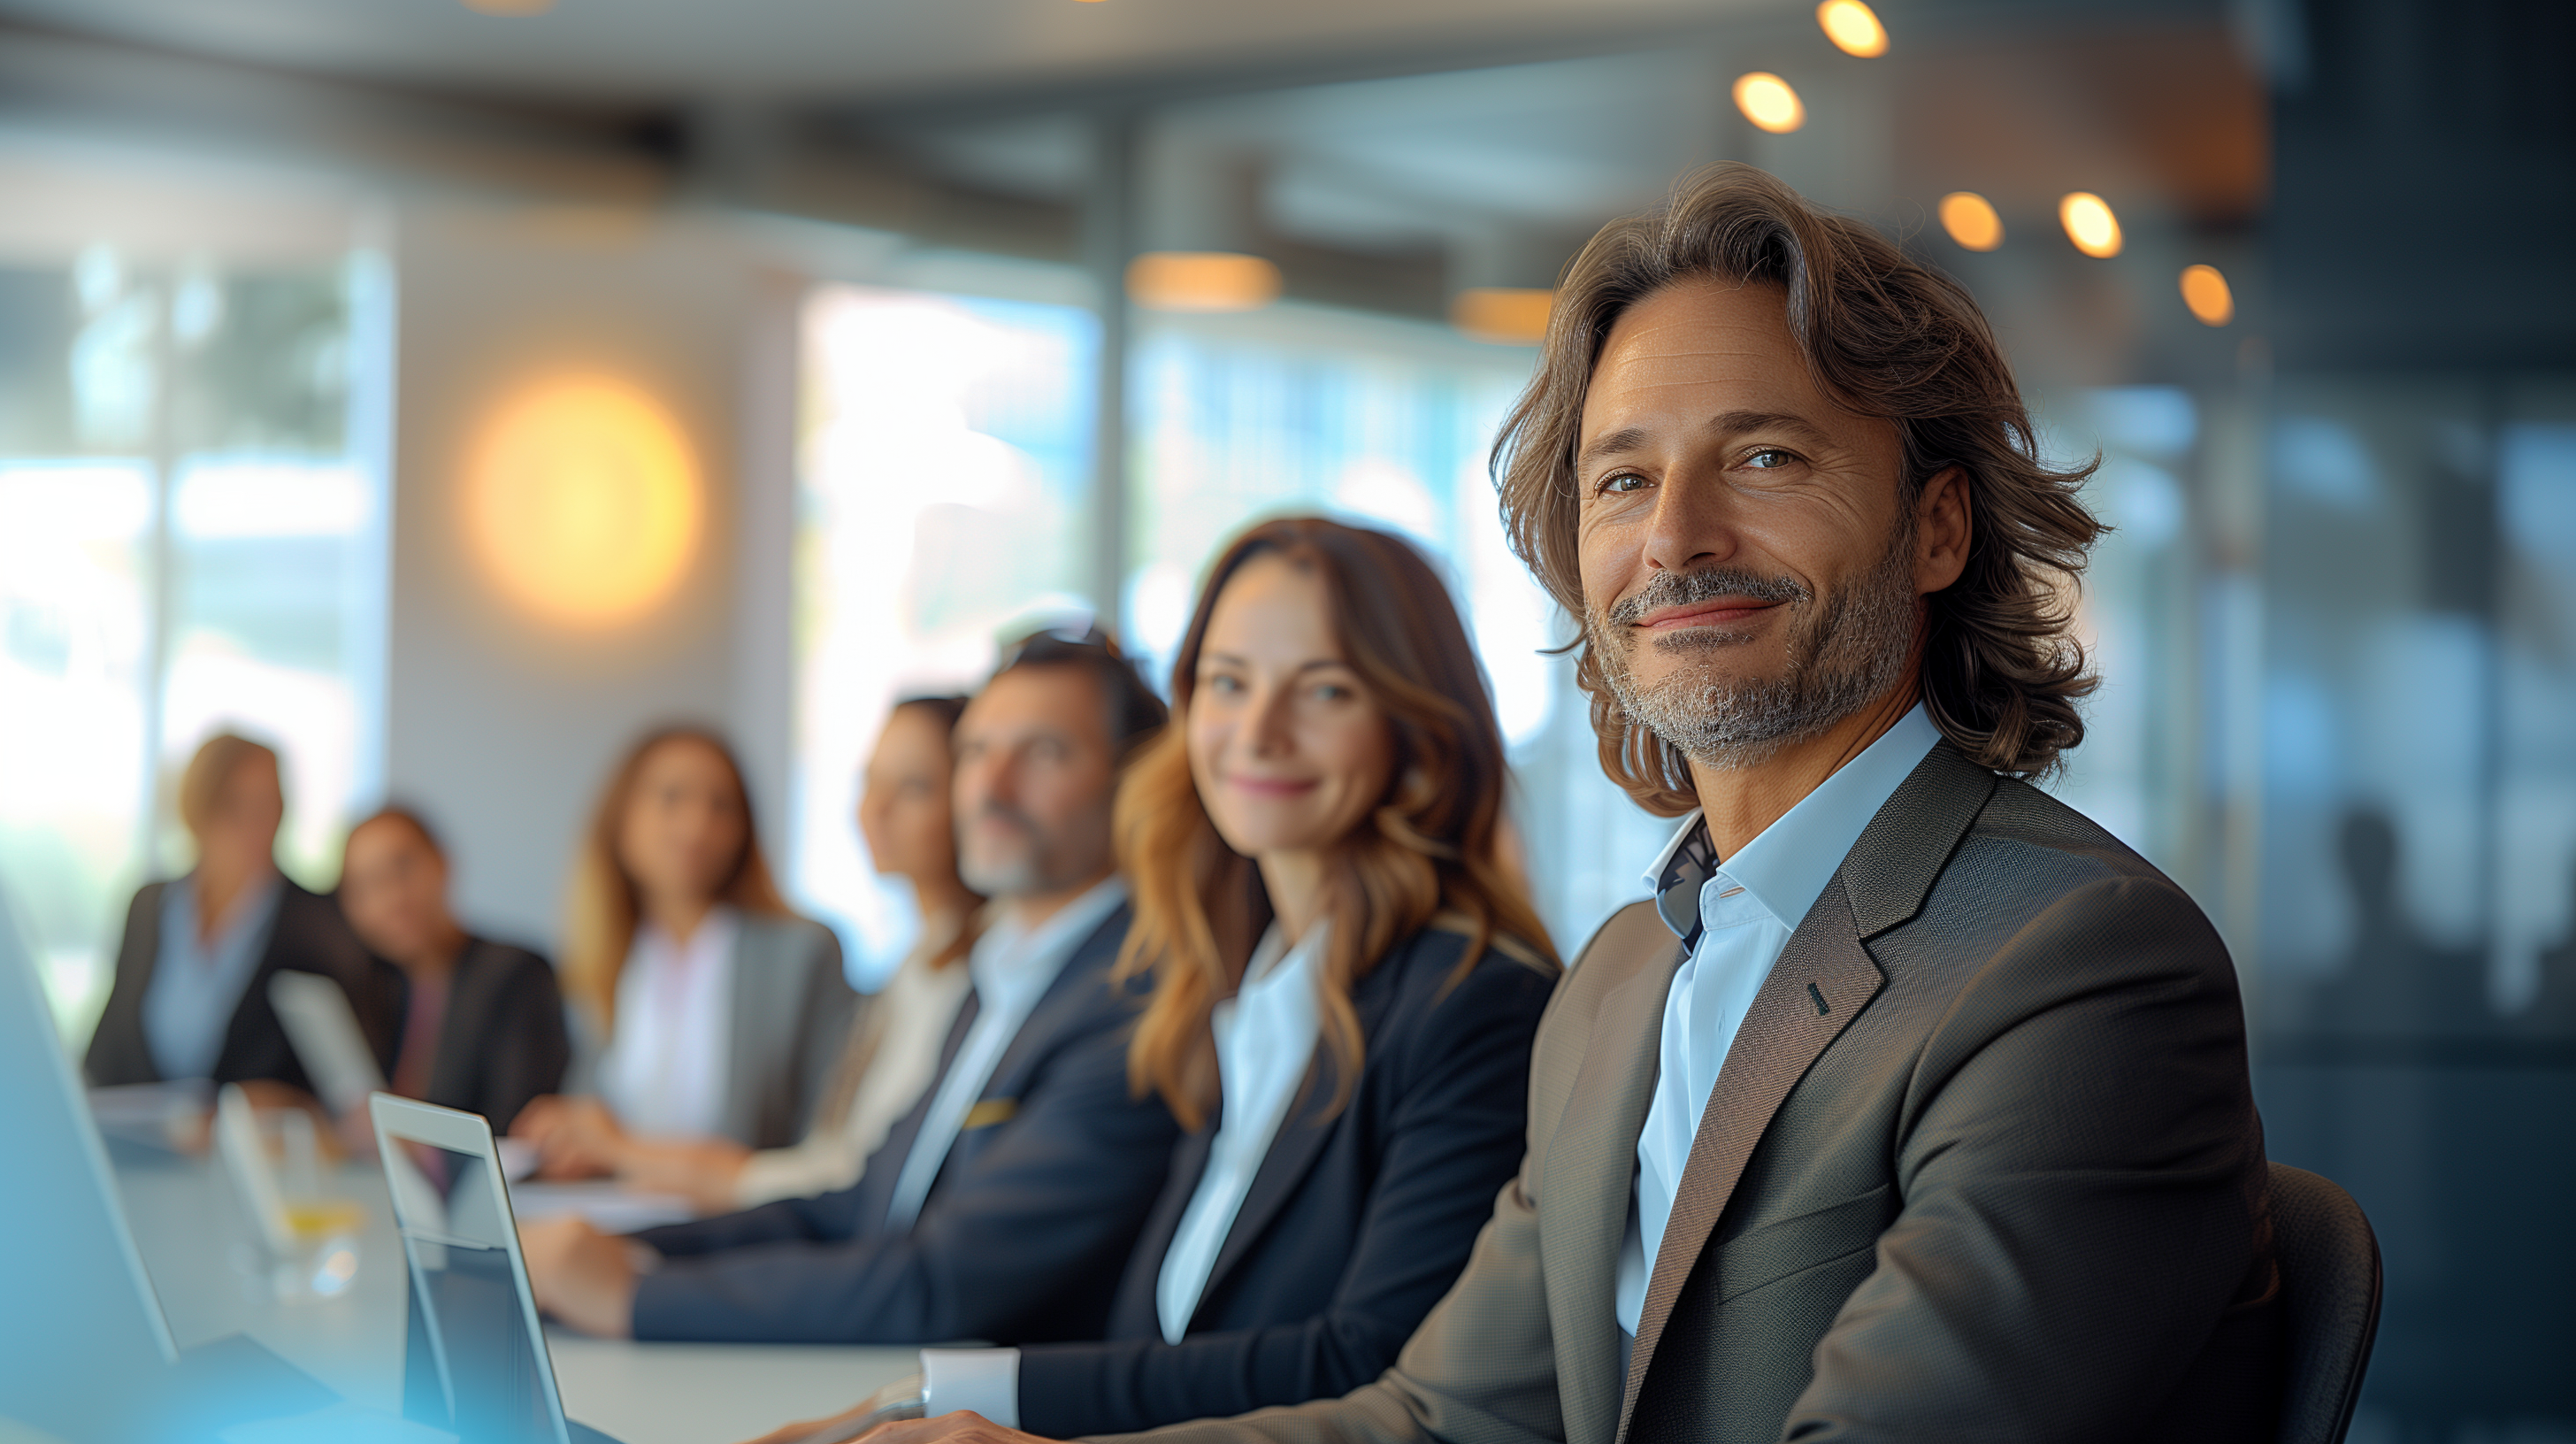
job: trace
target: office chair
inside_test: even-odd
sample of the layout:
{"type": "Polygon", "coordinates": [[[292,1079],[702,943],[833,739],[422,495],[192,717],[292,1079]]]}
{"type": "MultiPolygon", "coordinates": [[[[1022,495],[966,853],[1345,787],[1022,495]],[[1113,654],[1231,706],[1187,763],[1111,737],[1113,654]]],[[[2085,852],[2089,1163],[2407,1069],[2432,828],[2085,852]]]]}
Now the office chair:
{"type": "Polygon", "coordinates": [[[2382,1272],[2376,1237],[2363,1211],[2344,1189],[2321,1175],[2275,1162],[2269,1164],[2276,1251],[2285,1297],[2288,1369],[2278,1438],[2281,1444],[2341,1444],[2349,1427],[2375,1336],[2381,1304],[2382,1272]]]}

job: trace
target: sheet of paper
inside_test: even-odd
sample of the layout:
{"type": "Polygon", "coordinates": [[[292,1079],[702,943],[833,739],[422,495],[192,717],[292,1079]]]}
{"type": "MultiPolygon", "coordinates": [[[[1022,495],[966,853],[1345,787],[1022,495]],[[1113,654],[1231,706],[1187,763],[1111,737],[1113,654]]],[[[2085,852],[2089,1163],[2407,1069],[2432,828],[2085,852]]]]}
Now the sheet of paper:
{"type": "Polygon", "coordinates": [[[605,1233],[626,1233],[687,1220],[696,1216],[685,1199],[678,1196],[630,1191],[612,1181],[565,1183],[530,1182],[513,1183],[510,1188],[511,1208],[520,1224],[569,1215],[583,1217],[605,1233]]]}

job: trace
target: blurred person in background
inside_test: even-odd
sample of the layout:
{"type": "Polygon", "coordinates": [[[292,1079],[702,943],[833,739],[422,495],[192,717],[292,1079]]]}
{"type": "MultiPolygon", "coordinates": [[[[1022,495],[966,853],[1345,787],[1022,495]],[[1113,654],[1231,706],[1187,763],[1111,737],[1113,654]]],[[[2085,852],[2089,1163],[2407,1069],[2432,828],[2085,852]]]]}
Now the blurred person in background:
{"type": "MultiPolygon", "coordinates": [[[[449,866],[445,851],[426,822],[411,809],[388,805],[359,823],[346,838],[338,901],[353,930],[372,953],[399,966],[405,979],[399,1042],[388,1084],[395,1094],[482,1115],[503,1130],[532,1099],[559,1089],[570,1057],[563,1003],[554,970],[544,957],[523,948],[471,936],[456,921],[448,902],[449,866]]],[[[342,1121],[344,1135],[369,1126],[363,1108],[342,1121]]]]}
{"type": "Polygon", "coordinates": [[[1115,871],[1111,805],[1122,764],[1164,721],[1164,707],[1106,638],[1042,633],[1014,647],[958,723],[953,801],[961,876],[994,906],[967,959],[973,992],[944,1040],[940,1075],[846,1190],[614,1238],[575,1218],[528,1225],[521,1238],[538,1304],[565,1324],[595,1334],[668,1340],[905,1343],[977,1338],[1008,1344],[1099,1337],[1118,1277],[1168,1171],[1177,1127],[1161,1100],[1130,1090],[1125,1049],[1144,1001],[1142,981],[1110,978],[1129,925],[1126,885],[1115,871]]]}
{"type": "Polygon", "coordinates": [[[789,910],[765,863],[741,769],[724,741],[704,729],[672,726],[638,740],[612,772],[576,862],[567,911],[562,978],[579,1022],[603,1048],[592,1070],[590,1095],[540,1097],[518,1115],[511,1133],[537,1146],[548,1178],[595,1176],[610,1167],[595,1140],[621,1130],[642,1134],[721,1137],[748,1148],[782,1147],[803,1136],[841,1054],[858,1000],[843,974],[841,947],[832,931],[789,910]]]}
{"type": "Polygon", "coordinates": [[[100,1086],[196,1079],[243,1084],[260,1104],[315,1107],[307,1077],[270,1002],[268,980],[281,969],[317,974],[339,983],[380,1070],[393,1072],[404,987],[399,969],[368,954],[331,900],[308,891],[280,872],[274,854],[285,811],[279,760],[272,748],[231,733],[219,733],[202,744],[185,769],[178,788],[178,811],[198,850],[195,867],[178,879],[143,886],[128,910],[111,993],[84,1059],[89,1083],[100,1086]]]}
{"type": "Polygon", "coordinates": [[[959,879],[950,801],[952,731],[966,704],[964,696],[932,696],[899,701],[889,714],[865,770],[857,819],[877,871],[911,884],[922,926],[915,945],[880,991],[863,1001],[821,1107],[803,1140],[790,1147],[755,1150],[728,1139],[643,1136],[625,1131],[602,1109],[560,1126],[549,1148],[569,1168],[597,1167],[640,1191],[685,1197],[702,1214],[729,1212],[780,1199],[818,1195],[851,1186],[894,1122],[917,1103],[938,1069],[940,1050],[970,989],[965,959],[974,942],[980,898],[959,879]]]}
{"type": "MultiPolygon", "coordinates": [[[[1158,1092],[1190,1131],[1115,1297],[1106,1341],[924,1354],[926,1409],[964,1410],[1056,1438],[1123,1430],[1338,1395],[1376,1378],[1465,1265],[1474,1237],[1522,1156],[1530,1045],[1559,971],[1535,911],[1497,853],[1508,773],[1504,744],[1466,632],[1437,575],[1398,537],[1323,520],[1283,518],[1241,536],[1215,565],[1173,666],[1174,725],[1138,762],[1119,792],[1116,832],[1138,911],[1120,968],[1153,977],[1154,993],[1127,1056],[1131,1083],[1158,1092]]],[[[805,1423],[771,1436],[784,1444],[818,1427],[805,1423]]]]}

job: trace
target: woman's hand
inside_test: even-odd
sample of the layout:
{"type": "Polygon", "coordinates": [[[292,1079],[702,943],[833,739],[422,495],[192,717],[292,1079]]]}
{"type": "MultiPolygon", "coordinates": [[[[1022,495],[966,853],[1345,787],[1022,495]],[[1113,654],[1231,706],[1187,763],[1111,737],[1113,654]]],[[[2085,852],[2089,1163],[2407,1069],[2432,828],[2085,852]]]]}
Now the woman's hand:
{"type": "Polygon", "coordinates": [[[618,1147],[617,1172],[623,1184],[636,1191],[682,1196],[701,1216],[732,1212],[738,1208],[736,1187],[752,1150],[726,1139],[651,1141],[628,1138],[618,1147]]]}
{"type": "MultiPolygon", "coordinates": [[[[881,1425],[860,1437],[867,1444],[1055,1444],[1038,1436],[997,1425],[971,1411],[956,1411],[936,1418],[899,1421],[881,1425]]],[[[748,1444],[801,1444],[832,1420],[808,1420],[784,1426],[748,1444]]]]}

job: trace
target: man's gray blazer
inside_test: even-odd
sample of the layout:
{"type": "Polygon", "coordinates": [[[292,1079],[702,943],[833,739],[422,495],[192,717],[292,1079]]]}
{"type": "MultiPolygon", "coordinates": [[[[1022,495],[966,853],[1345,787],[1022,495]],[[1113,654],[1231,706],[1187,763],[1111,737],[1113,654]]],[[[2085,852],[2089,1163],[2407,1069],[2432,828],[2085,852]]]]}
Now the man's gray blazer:
{"type": "Polygon", "coordinates": [[[1652,1097],[1663,1004],[1682,949],[1646,902],[1613,916],[1560,989],[1535,1043],[1528,1150],[1462,1277],[1383,1378],[1341,1399],[1133,1436],[1161,1441],[1450,1441],[1461,1444],[1818,1440],[2271,1440],[2283,1359],[2260,1126],[2250,1096],[2239,994],[2225,949],[2189,897],[2107,833],[2031,786],[1987,773],[1945,743],[1931,752],[1873,820],[1776,961],[1726,1059],[1695,1139],[1623,1377],[1614,1301],[1615,1261],[1629,1220],[1636,1144],[1652,1097]]]}

